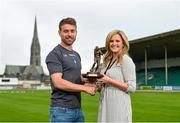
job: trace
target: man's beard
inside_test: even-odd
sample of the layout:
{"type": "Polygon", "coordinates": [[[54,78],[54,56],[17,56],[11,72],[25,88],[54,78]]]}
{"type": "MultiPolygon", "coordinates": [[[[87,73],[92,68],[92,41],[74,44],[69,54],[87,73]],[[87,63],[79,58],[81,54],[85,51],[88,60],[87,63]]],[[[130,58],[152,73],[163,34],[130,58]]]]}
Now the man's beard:
{"type": "Polygon", "coordinates": [[[74,42],[76,40],[71,38],[70,42],[69,40],[63,41],[64,44],[68,46],[71,46],[74,42]]]}

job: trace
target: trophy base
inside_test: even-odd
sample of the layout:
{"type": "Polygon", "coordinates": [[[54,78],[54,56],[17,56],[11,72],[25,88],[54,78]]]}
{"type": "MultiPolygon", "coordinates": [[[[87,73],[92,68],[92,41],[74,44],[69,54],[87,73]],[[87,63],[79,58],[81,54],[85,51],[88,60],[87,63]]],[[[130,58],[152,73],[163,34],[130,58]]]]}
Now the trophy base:
{"type": "Polygon", "coordinates": [[[103,75],[99,73],[86,72],[88,73],[86,74],[82,74],[83,77],[88,79],[87,83],[96,83],[97,81],[97,79],[99,79],[103,77],[103,75]]]}
{"type": "Polygon", "coordinates": [[[87,74],[83,74],[81,75],[85,78],[92,79],[98,79],[103,77],[103,75],[99,73],[86,72],[88,73],[87,74]]]}

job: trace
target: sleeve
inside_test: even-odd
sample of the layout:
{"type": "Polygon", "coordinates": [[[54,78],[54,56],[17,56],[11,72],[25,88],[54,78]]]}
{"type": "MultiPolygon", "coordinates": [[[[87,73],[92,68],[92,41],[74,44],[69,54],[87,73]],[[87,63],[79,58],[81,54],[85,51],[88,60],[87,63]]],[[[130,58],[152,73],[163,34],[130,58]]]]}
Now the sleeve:
{"type": "Polygon", "coordinates": [[[122,71],[124,78],[125,82],[127,82],[128,86],[127,92],[134,92],[136,89],[136,74],[135,65],[131,58],[128,56],[126,54],[123,58],[122,71]]]}
{"type": "Polygon", "coordinates": [[[46,64],[50,75],[52,75],[54,73],[62,73],[63,69],[62,68],[62,58],[61,57],[57,57],[59,56],[54,52],[50,52],[46,58],[46,64]]]}

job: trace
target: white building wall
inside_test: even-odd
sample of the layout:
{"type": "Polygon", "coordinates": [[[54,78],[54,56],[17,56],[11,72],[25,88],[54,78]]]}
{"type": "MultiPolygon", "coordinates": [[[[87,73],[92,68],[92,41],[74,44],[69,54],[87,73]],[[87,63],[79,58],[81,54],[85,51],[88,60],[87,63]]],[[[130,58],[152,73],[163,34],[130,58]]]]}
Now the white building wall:
{"type": "Polygon", "coordinates": [[[2,77],[4,78],[0,78],[0,85],[18,85],[19,83],[18,78],[8,78],[2,77]]]}

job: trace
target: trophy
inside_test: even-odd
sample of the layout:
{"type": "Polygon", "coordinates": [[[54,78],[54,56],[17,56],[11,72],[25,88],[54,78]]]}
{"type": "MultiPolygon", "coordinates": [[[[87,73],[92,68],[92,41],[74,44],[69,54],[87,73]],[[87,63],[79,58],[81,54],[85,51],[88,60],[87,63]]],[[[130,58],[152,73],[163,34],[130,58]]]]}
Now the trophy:
{"type": "Polygon", "coordinates": [[[89,82],[96,82],[97,80],[98,79],[104,77],[102,76],[104,75],[100,74],[99,67],[100,67],[101,55],[103,54],[99,47],[97,45],[94,51],[94,62],[90,70],[90,72],[85,73],[87,74],[82,74],[83,77],[88,79],[89,82]]]}

